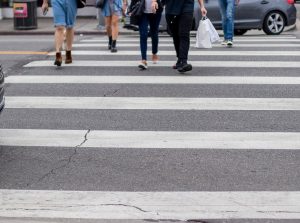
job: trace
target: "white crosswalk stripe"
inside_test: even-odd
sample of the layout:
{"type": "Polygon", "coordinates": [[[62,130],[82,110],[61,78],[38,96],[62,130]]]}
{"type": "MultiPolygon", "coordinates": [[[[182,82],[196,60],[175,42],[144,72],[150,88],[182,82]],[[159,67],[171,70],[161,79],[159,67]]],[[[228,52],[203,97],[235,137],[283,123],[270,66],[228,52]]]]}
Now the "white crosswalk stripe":
{"type": "MultiPolygon", "coordinates": [[[[193,67],[220,67],[220,68],[224,67],[239,68],[237,67],[246,68],[300,68],[300,63],[295,61],[240,61],[236,61],[233,63],[230,61],[193,61],[193,67]]],[[[66,64],[65,67],[137,67],[137,61],[123,61],[113,60],[109,61],[95,60],[77,60],[70,64],[66,64]]],[[[43,60],[41,61],[34,61],[24,66],[26,67],[46,67],[53,66],[53,60],[43,60]]],[[[151,66],[162,67],[171,67],[174,65],[174,61],[159,61],[159,63],[151,66]]]]}
{"type": "MultiPolygon", "coordinates": [[[[241,42],[286,42],[292,42],[299,43],[300,41],[300,39],[291,38],[285,39],[287,38],[280,38],[282,39],[276,38],[272,38],[258,39],[260,38],[254,39],[248,39],[244,38],[246,39],[236,39],[233,41],[238,43],[241,42]]],[[[91,39],[87,40],[83,40],[79,42],[86,43],[107,43],[107,40],[105,39],[91,39]]],[[[137,42],[136,39],[119,39],[118,42],[137,42]]],[[[168,42],[172,42],[172,40],[170,39],[161,39],[160,42],[163,43],[168,42]]],[[[191,42],[195,42],[195,39],[192,39],[191,42]]],[[[150,39],[149,42],[151,42],[150,39]]]]}
{"type": "Polygon", "coordinates": [[[230,84],[261,85],[300,85],[300,77],[287,77],[247,76],[180,76],[86,76],[88,75],[80,76],[53,76],[31,76],[27,75],[25,76],[10,76],[6,78],[6,83],[11,84],[29,84],[33,83],[37,84],[41,84],[45,83],[50,84],[230,84]]]}
{"type": "Polygon", "coordinates": [[[9,129],[0,129],[0,134],[4,136],[0,141],[0,145],[4,146],[27,146],[50,147],[76,147],[99,148],[140,148],[163,149],[247,149],[281,149],[300,150],[300,133],[282,132],[278,133],[268,132],[188,132],[144,131],[92,131],[88,132],[83,130],[63,130],[9,129]]]}
{"type": "MultiPolygon", "coordinates": [[[[271,56],[269,55],[281,57],[284,56],[300,56],[300,51],[207,51],[201,50],[203,51],[192,51],[188,54],[191,56],[257,56],[255,57],[264,56],[271,56]]],[[[80,55],[84,56],[85,55],[104,56],[111,55],[113,56],[126,55],[130,56],[133,55],[135,56],[140,55],[140,51],[136,51],[122,50],[115,54],[111,54],[111,52],[107,51],[103,51],[96,50],[90,51],[86,51],[74,50],[76,51],[72,51],[72,55],[80,55]]],[[[174,51],[160,51],[159,54],[161,56],[174,56],[174,51]]],[[[48,54],[54,56],[55,55],[55,51],[48,54]]],[[[152,55],[149,52],[148,55],[152,55]]],[[[63,51],[63,55],[65,54],[63,51]]]]}
{"type": "Polygon", "coordinates": [[[160,98],[158,97],[153,98],[149,97],[6,97],[6,104],[7,108],[30,108],[43,109],[47,108],[60,109],[110,109],[141,110],[188,110],[291,110],[300,111],[300,98],[170,98],[164,97],[160,98]]]}
{"type": "Polygon", "coordinates": [[[235,192],[111,192],[83,191],[36,191],[0,190],[0,194],[4,202],[0,211],[0,216],[19,218],[68,218],[72,219],[76,218],[81,219],[126,219],[179,220],[185,221],[195,219],[300,219],[300,192],[235,192]]]}
{"type": "MultiPolygon", "coordinates": [[[[29,72],[22,75],[13,75],[6,78],[8,86],[25,86],[31,89],[37,86],[41,87],[45,86],[49,87],[38,96],[31,92],[24,95],[10,94],[6,96],[6,108],[8,112],[19,110],[28,112],[47,111],[58,113],[62,111],[73,112],[118,112],[123,113],[163,111],[168,112],[194,113],[201,112],[240,112],[240,118],[247,119],[249,114],[278,112],[270,126],[279,125],[275,120],[280,116],[300,112],[300,97],[284,97],[289,88],[294,89],[300,84],[300,78],[298,74],[287,72],[299,70],[300,40],[293,35],[269,36],[251,36],[237,37],[233,49],[228,49],[218,43],[213,46],[218,50],[198,49],[193,48],[195,38],[192,39],[191,62],[194,68],[205,68],[203,75],[196,72],[191,75],[159,75],[163,68],[171,68],[175,60],[171,61],[170,56],[174,56],[172,39],[168,37],[160,39],[160,61],[156,65],[148,63],[150,73],[132,73],[130,68],[137,68],[137,62],[125,56],[139,56],[139,40],[136,36],[122,37],[118,40],[118,53],[112,54],[107,50],[107,37],[83,39],[74,45],[72,64],[64,65],[61,70],[72,71],[61,74],[55,73],[56,69],[53,64],[53,51],[46,60],[36,60],[24,65],[24,69],[29,72]],[[139,85],[150,85],[150,89],[155,86],[168,86],[173,85],[180,90],[198,85],[220,86],[230,92],[233,85],[240,87],[241,91],[251,88],[254,92],[248,96],[240,96],[237,91],[235,97],[216,96],[212,93],[208,96],[141,96],[140,92],[133,92],[134,96],[113,95],[109,97],[101,95],[94,96],[87,91],[85,96],[70,96],[53,94],[52,86],[57,84],[62,88],[77,87],[80,95],[82,86],[86,91],[92,84],[103,88],[118,85],[134,88],[139,85]],[[257,97],[256,88],[272,87],[285,89],[279,97],[257,97]],[[98,68],[106,69],[121,68],[119,74],[106,72],[89,73],[86,68],[98,68]],[[227,70],[226,74],[207,72],[214,69],[227,70]],[[36,69],[41,69],[41,75],[35,76],[29,73],[36,69]],[[260,73],[260,68],[270,68],[270,73],[260,73]],[[251,76],[240,68],[255,70],[251,76]],[[214,56],[223,56],[225,60],[212,58],[214,56]],[[248,61],[236,61],[236,57],[242,58],[248,61]],[[271,72],[280,70],[280,75],[271,72]],[[204,56],[212,56],[203,60],[204,56]]],[[[300,192],[296,190],[286,191],[266,187],[265,191],[257,190],[253,182],[254,190],[222,191],[177,191],[176,186],[164,192],[134,189],[139,192],[119,191],[93,191],[89,187],[88,191],[46,190],[17,190],[0,189],[0,217],[16,219],[28,218],[37,219],[47,219],[142,220],[168,220],[172,221],[198,219],[277,219],[282,220],[287,219],[300,220],[300,192]]],[[[116,122],[112,128],[89,129],[85,127],[67,128],[43,127],[50,120],[46,119],[39,127],[21,127],[0,129],[0,146],[36,149],[40,153],[53,149],[61,151],[70,150],[89,152],[93,151],[93,155],[102,151],[110,152],[120,149],[120,154],[125,150],[141,152],[145,150],[156,151],[213,152],[217,151],[252,152],[281,152],[283,157],[285,153],[296,152],[300,149],[300,132],[293,129],[285,129],[278,131],[273,131],[272,127],[266,126],[264,131],[235,131],[231,129],[215,130],[160,130],[160,126],[150,130],[141,129],[137,126],[122,130],[116,122]]],[[[211,122],[226,122],[220,118],[211,122]]],[[[176,185],[175,180],[169,185],[176,185]]],[[[265,169],[272,168],[266,165],[265,169]]],[[[125,115],[125,120],[117,120],[127,122],[125,115]]]]}
{"type": "MultiPolygon", "coordinates": [[[[300,48],[300,44],[298,43],[250,43],[238,43],[234,44],[235,49],[236,48],[240,47],[255,48],[300,48]]],[[[77,43],[72,45],[75,48],[94,48],[107,47],[107,43],[77,43]]],[[[139,47],[139,43],[118,43],[118,48],[131,47],[139,47]]],[[[173,45],[171,41],[169,42],[171,43],[161,43],[160,42],[159,47],[173,47],[173,45]]],[[[219,44],[213,44],[213,47],[216,48],[224,48],[224,46],[222,46],[218,43],[219,44]]]]}

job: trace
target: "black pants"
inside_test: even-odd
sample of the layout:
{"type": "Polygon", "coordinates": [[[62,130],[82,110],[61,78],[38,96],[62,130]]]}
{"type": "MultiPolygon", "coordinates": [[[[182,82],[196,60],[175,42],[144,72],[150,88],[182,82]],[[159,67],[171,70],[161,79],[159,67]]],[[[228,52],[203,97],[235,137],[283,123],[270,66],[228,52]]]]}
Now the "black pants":
{"type": "Polygon", "coordinates": [[[190,44],[190,32],[192,28],[193,20],[193,14],[192,12],[190,13],[184,13],[176,16],[172,15],[166,15],[166,20],[173,37],[174,46],[176,51],[176,55],[179,61],[186,63],[188,59],[188,55],[190,44]]]}

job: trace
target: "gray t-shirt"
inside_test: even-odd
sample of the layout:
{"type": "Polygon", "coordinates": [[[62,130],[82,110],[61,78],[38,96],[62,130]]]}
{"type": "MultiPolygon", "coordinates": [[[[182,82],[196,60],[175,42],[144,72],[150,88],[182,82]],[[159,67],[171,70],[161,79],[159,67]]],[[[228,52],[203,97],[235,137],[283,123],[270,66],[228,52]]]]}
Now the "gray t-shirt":
{"type": "Polygon", "coordinates": [[[151,8],[152,4],[152,0],[145,0],[145,8],[144,13],[153,13],[152,10],[152,6],[151,8]]]}

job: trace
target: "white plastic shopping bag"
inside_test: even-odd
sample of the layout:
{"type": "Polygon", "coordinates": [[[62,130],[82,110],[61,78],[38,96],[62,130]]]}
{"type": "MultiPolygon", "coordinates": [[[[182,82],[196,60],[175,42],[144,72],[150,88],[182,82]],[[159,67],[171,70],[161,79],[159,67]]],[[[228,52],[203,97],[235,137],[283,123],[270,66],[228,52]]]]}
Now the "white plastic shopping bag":
{"type": "Polygon", "coordinates": [[[201,20],[200,20],[196,36],[196,43],[195,47],[198,48],[212,48],[212,44],[210,38],[209,27],[209,23],[208,25],[207,19],[203,19],[201,20]]]}
{"type": "Polygon", "coordinates": [[[208,18],[204,17],[199,23],[199,26],[197,31],[196,40],[196,48],[212,48],[212,43],[214,43],[220,41],[220,38],[216,30],[211,22],[208,18]]]}
{"type": "Polygon", "coordinates": [[[220,41],[220,38],[218,33],[213,25],[209,19],[208,18],[206,19],[209,26],[209,30],[211,43],[215,43],[220,41]]]}

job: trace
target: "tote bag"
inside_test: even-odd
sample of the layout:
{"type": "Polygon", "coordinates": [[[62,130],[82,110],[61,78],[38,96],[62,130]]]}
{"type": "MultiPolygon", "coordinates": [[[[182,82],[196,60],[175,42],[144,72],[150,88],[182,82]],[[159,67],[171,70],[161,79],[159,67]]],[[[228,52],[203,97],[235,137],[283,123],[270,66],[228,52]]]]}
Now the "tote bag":
{"type": "Polygon", "coordinates": [[[220,38],[216,30],[211,22],[208,18],[205,17],[199,22],[199,26],[197,32],[196,39],[196,43],[195,47],[198,48],[212,48],[212,43],[214,43],[220,41],[220,38]]]}

